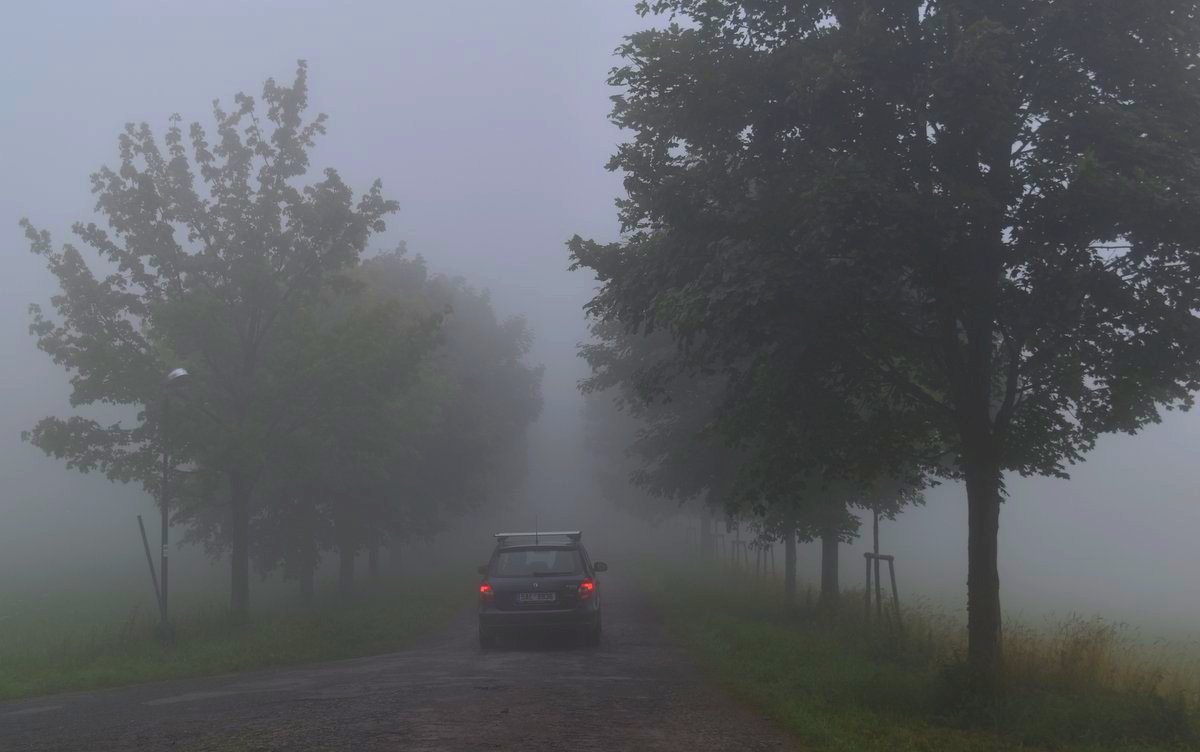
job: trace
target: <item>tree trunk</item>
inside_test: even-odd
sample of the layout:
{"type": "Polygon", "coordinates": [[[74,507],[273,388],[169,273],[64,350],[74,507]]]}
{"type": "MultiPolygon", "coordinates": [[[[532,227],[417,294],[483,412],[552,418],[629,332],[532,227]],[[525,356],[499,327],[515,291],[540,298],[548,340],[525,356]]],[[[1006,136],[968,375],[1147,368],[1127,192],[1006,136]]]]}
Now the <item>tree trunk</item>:
{"type": "Polygon", "coordinates": [[[401,562],[402,552],[399,544],[394,538],[389,541],[387,548],[389,572],[393,575],[399,574],[402,570],[402,560],[401,562]]]}
{"type": "Polygon", "coordinates": [[[701,560],[706,563],[710,563],[714,560],[715,541],[712,516],[709,509],[706,507],[701,511],[700,528],[700,548],[701,560]]]}
{"type": "Polygon", "coordinates": [[[784,531],[785,569],[785,578],[784,582],[785,592],[785,601],[788,606],[794,606],[796,602],[796,567],[797,559],[796,536],[795,530],[789,528],[784,531]]]}
{"type": "Polygon", "coordinates": [[[379,546],[377,543],[371,545],[368,551],[368,574],[371,579],[377,579],[379,575],[379,546]]]}
{"type": "Polygon", "coordinates": [[[247,623],[249,615],[249,512],[252,484],[244,471],[232,471],[230,475],[231,497],[230,511],[231,533],[231,616],[235,623],[247,623]]]}
{"type": "Polygon", "coordinates": [[[839,561],[838,557],[839,537],[836,531],[826,529],[821,536],[821,583],[820,602],[823,607],[828,608],[833,607],[837,602],[840,590],[839,583],[838,569],[839,561]]]}
{"type": "Polygon", "coordinates": [[[343,542],[339,547],[339,566],[338,589],[341,594],[346,595],[351,594],[353,590],[355,570],[356,550],[354,546],[343,542]]]}
{"type": "Polygon", "coordinates": [[[300,577],[300,589],[301,601],[306,605],[311,604],[315,594],[315,572],[320,563],[321,555],[318,544],[316,542],[315,515],[318,493],[313,487],[305,487],[299,496],[300,506],[298,511],[300,523],[299,528],[299,535],[305,543],[305,548],[302,554],[300,577]]]}
{"type": "Polygon", "coordinates": [[[968,499],[968,659],[971,666],[982,676],[995,676],[1000,664],[1002,643],[998,561],[998,537],[1001,475],[998,466],[993,463],[967,461],[964,467],[968,499]]]}
{"type": "Polygon", "coordinates": [[[306,564],[303,568],[300,574],[300,593],[302,602],[307,605],[312,603],[315,591],[315,567],[310,564],[306,564]]]}

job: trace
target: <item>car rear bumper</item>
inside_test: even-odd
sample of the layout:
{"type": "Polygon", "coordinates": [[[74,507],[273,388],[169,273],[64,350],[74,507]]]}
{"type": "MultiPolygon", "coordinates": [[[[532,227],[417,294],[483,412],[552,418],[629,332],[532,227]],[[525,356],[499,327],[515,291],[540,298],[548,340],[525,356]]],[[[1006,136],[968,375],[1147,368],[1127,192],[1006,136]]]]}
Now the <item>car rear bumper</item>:
{"type": "Polygon", "coordinates": [[[594,626],[599,620],[599,610],[592,608],[587,609],[549,610],[509,611],[494,610],[480,611],[479,622],[481,628],[500,630],[507,630],[551,628],[587,627],[594,626]]]}

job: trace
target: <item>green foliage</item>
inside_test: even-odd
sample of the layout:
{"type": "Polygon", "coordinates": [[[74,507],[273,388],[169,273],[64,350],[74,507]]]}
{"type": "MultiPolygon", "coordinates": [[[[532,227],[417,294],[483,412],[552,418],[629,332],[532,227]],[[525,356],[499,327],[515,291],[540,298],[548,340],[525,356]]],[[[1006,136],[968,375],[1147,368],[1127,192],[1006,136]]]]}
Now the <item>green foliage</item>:
{"type": "Polygon", "coordinates": [[[311,577],[324,549],[354,552],[432,536],[451,518],[486,503],[501,503],[514,491],[524,468],[523,433],[540,411],[540,370],[524,364],[532,340],[524,320],[498,321],[489,299],[462,281],[429,274],[422,258],[408,258],[403,249],[367,259],[355,272],[354,296],[334,299],[323,311],[332,321],[328,346],[316,339],[315,353],[334,353],[334,360],[356,361],[336,355],[349,342],[361,341],[364,353],[386,354],[379,342],[392,342],[395,354],[380,361],[377,379],[364,367],[354,365],[340,391],[347,399],[324,404],[326,418],[288,435],[267,469],[262,494],[266,501],[257,529],[256,559],[264,572],[281,563],[287,577],[311,577]],[[360,319],[380,319],[380,311],[394,312],[402,328],[388,332],[373,328],[360,319]]]}
{"type": "Polygon", "coordinates": [[[99,212],[107,225],[76,223],[74,233],[98,257],[90,264],[73,244],[55,251],[48,233],[22,221],[33,252],[45,258],[62,291],[52,299],[56,316],[32,305],[32,331],[42,349],[71,374],[71,403],[83,414],[42,419],[25,437],[45,452],[84,472],[98,470],[113,480],[137,482],[161,499],[161,455],[191,469],[172,472],[171,512],[211,554],[231,553],[233,611],[246,616],[251,559],[265,573],[279,566],[308,585],[324,551],[337,547],[350,567],[357,551],[437,530],[449,516],[511,492],[521,472],[524,430],[540,410],[540,372],[523,364],[532,338],[523,320],[498,321],[487,297],[460,282],[427,275],[423,263],[388,254],[362,261],[368,243],[399,205],[385,198],[378,180],[357,198],[333,168],[310,180],[309,151],[326,128],[324,114],[307,120],[307,67],[300,61],[291,86],[266,80],[260,101],[240,93],[231,112],[214,102],[215,133],[173,117],[161,143],[147,124],[128,125],[118,141],[120,166],[100,168],[91,178],[99,212]],[[174,398],[168,422],[163,376],[179,365],[192,374],[187,390],[174,398]],[[118,422],[105,426],[95,414],[116,414],[118,422]]]}
{"type": "Polygon", "coordinates": [[[728,425],[767,436],[761,445],[804,457],[797,465],[881,465],[900,478],[912,469],[966,479],[971,512],[970,605],[973,661],[990,672],[999,658],[1000,609],[995,542],[1004,471],[1064,476],[1105,431],[1135,432],[1166,409],[1190,407],[1200,382],[1200,132],[1193,126],[1200,117],[1200,6],[1194,0],[1136,3],[1113,0],[848,3],[664,0],[640,4],[641,12],[669,15],[669,24],[630,35],[609,81],[620,89],[611,118],[631,133],[609,165],[624,172],[628,197],[618,203],[626,240],[613,246],[572,239],[573,260],[597,273],[602,285],[589,310],[634,332],[669,331],[681,347],[678,362],[690,369],[731,371],[737,387],[728,425]]]}
{"type": "MultiPolygon", "coordinates": [[[[584,381],[586,428],[601,488],[611,503],[645,517],[660,518],[689,502],[699,502],[702,531],[708,530],[710,514],[717,512],[730,530],[737,525],[761,541],[829,538],[848,541],[857,535],[860,520],[851,507],[869,508],[893,519],[905,505],[923,503],[921,473],[913,470],[904,477],[880,475],[900,471],[861,454],[830,466],[832,453],[814,451],[814,441],[826,447],[866,421],[833,402],[827,402],[830,419],[819,426],[840,425],[819,435],[773,413],[751,417],[746,403],[754,404],[764,391],[751,387],[752,397],[727,372],[692,369],[665,330],[643,334],[623,329],[618,320],[597,319],[591,326],[593,340],[580,349],[593,374],[584,381]]],[[[702,546],[710,545],[709,533],[701,532],[702,546]]],[[[756,405],[772,412],[778,406],[756,405]]]]}
{"type": "Polygon", "coordinates": [[[290,364],[275,337],[335,276],[353,266],[371,234],[383,230],[383,218],[398,206],[383,198],[378,182],[356,202],[334,169],[325,171],[322,179],[298,189],[292,181],[306,173],[309,149],[325,128],[325,116],[302,122],[307,102],[306,66],[302,62],[290,88],[268,80],[262,92],[272,132],[263,132],[254,99],[239,93],[232,113],[215,103],[216,145],[198,122],[185,135],[179,117],[173,117],[162,147],[148,125],[128,125],[119,139],[120,167],[103,167],[91,176],[98,209],[109,226],[75,223],[74,234],[99,257],[101,272],[96,274],[73,244],[54,251],[48,233],[22,221],[34,252],[43,256],[63,291],[53,301],[59,320],[50,319],[34,305],[32,329],[41,347],[72,374],[72,404],[146,405],[144,419],[134,428],[106,427],[84,418],[42,420],[29,436],[36,445],[84,470],[98,469],[119,480],[137,479],[154,489],[153,462],[162,379],[167,366],[186,365],[203,391],[201,401],[225,421],[227,443],[237,448],[226,458],[229,463],[252,463],[256,457],[241,455],[271,432],[293,394],[276,389],[290,364]]]}
{"type": "Polygon", "coordinates": [[[249,529],[251,494],[272,445],[313,410],[339,402],[329,392],[376,356],[362,351],[363,340],[335,338],[335,351],[302,347],[312,328],[311,309],[357,261],[372,234],[384,230],[384,218],[398,207],[384,198],[378,181],[356,201],[335,170],[326,169],[318,181],[298,186],[309,166],[308,151],[326,127],[323,115],[306,122],[307,69],[301,61],[291,87],[267,79],[262,91],[267,131],[254,98],[238,93],[231,113],[214,102],[215,144],[198,122],[184,132],[179,116],[172,117],[162,147],[149,126],[128,124],[119,139],[119,168],[103,167],[91,176],[98,209],[108,225],[75,223],[74,234],[100,257],[98,276],[72,244],[54,251],[49,234],[22,220],[33,251],[44,257],[63,291],[53,299],[57,320],[32,306],[33,330],[40,346],[71,374],[72,406],[113,405],[127,418],[137,410],[135,427],[107,426],[85,416],[43,418],[27,436],[36,446],[83,471],[98,469],[114,480],[138,481],[151,492],[160,492],[155,460],[163,451],[163,376],[181,364],[193,374],[193,388],[174,428],[173,454],[202,464],[201,498],[218,509],[217,495],[229,495],[229,516],[221,522],[232,552],[234,609],[244,614],[248,606],[249,529]]]}
{"type": "Polygon", "coordinates": [[[703,496],[708,505],[734,507],[733,500],[729,496],[741,457],[737,447],[731,446],[716,432],[714,422],[725,383],[719,374],[661,376],[670,386],[670,398],[666,398],[660,384],[650,385],[642,374],[673,368],[670,357],[676,348],[668,336],[655,335],[643,337],[622,331],[616,322],[595,321],[592,327],[593,341],[580,349],[594,373],[581,384],[593,410],[588,426],[592,445],[606,455],[610,464],[626,465],[628,477],[616,479],[616,485],[608,489],[611,497],[618,498],[627,490],[629,481],[652,496],[680,503],[703,496]],[[622,463],[617,458],[622,452],[631,461],[622,463]]]}

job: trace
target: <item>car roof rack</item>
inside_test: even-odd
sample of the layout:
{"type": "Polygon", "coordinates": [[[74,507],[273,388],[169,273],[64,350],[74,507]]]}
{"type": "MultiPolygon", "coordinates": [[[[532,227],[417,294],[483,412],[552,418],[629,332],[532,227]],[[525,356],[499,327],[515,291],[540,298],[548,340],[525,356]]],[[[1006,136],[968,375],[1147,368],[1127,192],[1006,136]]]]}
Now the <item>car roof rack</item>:
{"type": "Polygon", "coordinates": [[[525,532],[517,532],[495,533],[494,536],[498,543],[504,543],[511,538],[526,538],[531,537],[535,539],[535,543],[540,542],[540,537],[566,537],[572,541],[577,542],[581,540],[582,535],[581,531],[547,531],[525,532]]]}

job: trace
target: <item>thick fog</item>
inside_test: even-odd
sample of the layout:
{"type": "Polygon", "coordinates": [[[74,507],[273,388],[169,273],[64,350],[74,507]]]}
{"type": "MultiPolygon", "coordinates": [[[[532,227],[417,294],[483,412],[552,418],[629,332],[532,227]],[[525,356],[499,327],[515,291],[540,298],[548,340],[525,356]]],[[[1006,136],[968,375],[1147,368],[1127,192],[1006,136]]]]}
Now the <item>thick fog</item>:
{"type": "MultiPolygon", "coordinates": [[[[257,95],[266,76],[289,81],[298,58],[309,62],[312,111],[329,113],[328,135],[319,140],[314,167],[335,166],[356,190],[378,177],[401,206],[376,250],[404,242],[436,271],[459,274],[490,291],[501,314],[528,316],[536,337],[531,360],[545,365],[543,414],[532,434],[525,509],[514,510],[514,527],[526,527],[535,511],[543,527],[597,522],[591,464],[584,448],[577,381],[587,372],[575,349],[587,332],[582,310],[594,284],[583,274],[569,272],[564,241],[573,234],[615,240],[618,230],[613,203],[622,181],[603,167],[622,135],[607,121],[611,92],[605,81],[621,37],[645,24],[627,2],[390,2],[343,4],[307,2],[144,2],[22,4],[8,7],[0,49],[0,173],[0,236],[4,253],[0,281],[0,586],[29,578],[67,588],[74,578],[108,568],[144,576],[134,514],[154,515],[154,505],[139,489],[73,473],[20,438],[43,415],[67,413],[66,375],[34,346],[26,308],[56,293],[53,278],[29,251],[16,222],[23,215],[67,241],[71,221],[92,217],[88,173],[116,160],[116,136],[127,121],[147,121],[161,133],[171,112],[207,123],[211,99],[229,102],[238,90],[257,95]]],[[[1106,437],[1070,481],[1012,478],[1001,519],[1001,573],[1006,609],[1031,613],[1100,612],[1157,629],[1194,630],[1200,625],[1200,507],[1196,491],[1200,414],[1174,415],[1137,437],[1106,437]]],[[[949,483],[929,492],[927,505],[883,525],[883,550],[896,554],[902,597],[920,593],[959,609],[965,601],[966,505],[961,488],[949,483]]],[[[862,542],[843,548],[842,585],[856,585],[862,574],[862,542]]],[[[802,574],[814,578],[818,554],[808,550],[802,574]]]]}

